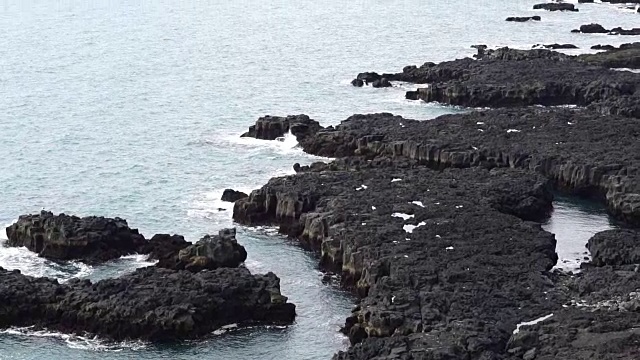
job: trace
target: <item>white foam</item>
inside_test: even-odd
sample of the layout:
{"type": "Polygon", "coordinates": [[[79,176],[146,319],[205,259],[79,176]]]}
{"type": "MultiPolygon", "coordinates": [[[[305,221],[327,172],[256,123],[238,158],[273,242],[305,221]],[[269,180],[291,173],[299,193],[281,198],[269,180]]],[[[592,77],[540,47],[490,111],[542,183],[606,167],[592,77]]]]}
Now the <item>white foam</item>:
{"type": "Polygon", "coordinates": [[[39,256],[25,247],[5,247],[0,244],[0,266],[6,269],[11,270],[17,269],[26,275],[37,277],[48,277],[57,279],[61,282],[67,281],[73,278],[82,278],[91,274],[95,270],[89,265],[75,261],[67,262],[63,264],[53,262],[39,256]]]}
{"type": "Polygon", "coordinates": [[[357,190],[355,191],[366,190],[368,187],[367,186],[363,184],[364,185],[362,185],[354,190],[357,190]]]}
{"type": "Polygon", "coordinates": [[[518,324],[517,324],[516,328],[513,332],[513,334],[517,334],[522,326],[527,326],[534,325],[538,323],[548,319],[553,316],[553,313],[533,320],[531,321],[525,322],[518,324]]]}
{"type": "Polygon", "coordinates": [[[515,129],[509,129],[508,128],[507,133],[517,132],[515,133],[520,132],[521,132],[521,130],[515,129]]]}
{"type": "Polygon", "coordinates": [[[371,206],[371,208],[372,210],[376,210],[376,207],[375,206],[371,206]]]}
{"type": "Polygon", "coordinates": [[[408,233],[412,233],[418,227],[426,225],[425,221],[421,222],[417,225],[412,225],[408,224],[403,226],[403,230],[408,233]]]}
{"type": "Polygon", "coordinates": [[[109,342],[96,337],[82,336],[61,333],[53,331],[43,330],[36,330],[32,327],[14,327],[7,329],[1,330],[0,334],[6,334],[18,336],[24,336],[46,338],[54,338],[64,341],[69,348],[86,350],[112,352],[119,352],[125,349],[136,350],[140,350],[146,348],[149,344],[139,341],[109,342]]]}
{"type": "Polygon", "coordinates": [[[420,201],[412,201],[411,204],[413,204],[423,208],[425,208],[424,204],[420,201]]]}
{"type": "Polygon", "coordinates": [[[401,218],[406,221],[406,220],[414,217],[415,215],[406,214],[402,213],[394,213],[390,215],[393,217],[401,218]]]}
{"type": "Polygon", "coordinates": [[[394,182],[398,182],[403,180],[399,178],[395,178],[391,180],[392,184],[394,182]]]}
{"type": "Polygon", "coordinates": [[[227,142],[255,149],[260,148],[269,148],[277,153],[286,155],[295,153],[301,155],[306,155],[299,146],[296,137],[289,131],[287,134],[274,140],[265,140],[248,137],[241,137],[240,134],[235,134],[229,135],[223,138],[227,142]]]}
{"type": "Polygon", "coordinates": [[[453,246],[449,246],[449,247],[444,248],[447,250],[452,250],[455,248],[453,246]]]}
{"type": "Polygon", "coordinates": [[[225,325],[218,329],[214,331],[213,330],[213,335],[221,335],[228,332],[239,329],[238,328],[238,324],[234,323],[234,324],[225,325]]]}
{"type": "Polygon", "coordinates": [[[611,70],[619,71],[623,71],[635,73],[640,73],[640,69],[622,68],[612,68],[611,70]]]}

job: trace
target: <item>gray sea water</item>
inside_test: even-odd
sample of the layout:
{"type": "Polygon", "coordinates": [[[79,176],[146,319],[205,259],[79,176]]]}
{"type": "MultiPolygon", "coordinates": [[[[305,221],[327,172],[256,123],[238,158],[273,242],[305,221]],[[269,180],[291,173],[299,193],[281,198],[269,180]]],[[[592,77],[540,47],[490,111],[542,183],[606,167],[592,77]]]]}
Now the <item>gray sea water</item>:
{"type": "MultiPolygon", "coordinates": [[[[290,137],[279,143],[237,138],[258,116],[305,113],[325,125],[334,124],[352,114],[385,111],[425,120],[461,109],[404,100],[405,85],[389,89],[353,88],[348,83],[360,71],[396,71],[409,64],[446,60],[473,54],[470,44],[527,48],[539,43],[574,43],[586,52],[591,45],[631,42],[629,37],[572,34],[568,31],[584,23],[598,22],[607,27],[637,25],[638,15],[615,6],[600,4],[580,5],[580,13],[549,13],[530,10],[535,1],[482,0],[449,2],[421,0],[298,1],[58,0],[0,0],[0,225],[9,224],[21,214],[45,209],[73,214],[123,217],[148,237],[156,233],[179,233],[192,240],[231,225],[231,205],[218,200],[225,187],[248,191],[265,183],[271,177],[291,172],[293,162],[309,163],[315,159],[302,153],[290,137]],[[506,23],[504,17],[541,15],[544,21],[532,23],[506,23]]],[[[268,229],[240,228],[238,238],[250,254],[246,265],[254,272],[273,271],[282,278],[282,292],[298,305],[298,318],[292,327],[243,329],[178,346],[157,346],[140,343],[110,344],[94,339],[15,328],[0,334],[0,359],[327,359],[348,344],[337,330],[349,312],[354,298],[330,284],[324,284],[314,257],[268,229]]],[[[62,265],[45,261],[22,249],[0,248],[0,265],[34,275],[55,277],[63,281],[72,277],[101,278],[118,275],[147,264],[142,257],[128,257],[96,268],[74,263],[62,265]]],[[[580,249],[570,247],[565,257],[574,258],[591,233],[610,227],[605,214],[571,202],[562,204],[547,226],[567,243],[580,244],[580,249]]]]}

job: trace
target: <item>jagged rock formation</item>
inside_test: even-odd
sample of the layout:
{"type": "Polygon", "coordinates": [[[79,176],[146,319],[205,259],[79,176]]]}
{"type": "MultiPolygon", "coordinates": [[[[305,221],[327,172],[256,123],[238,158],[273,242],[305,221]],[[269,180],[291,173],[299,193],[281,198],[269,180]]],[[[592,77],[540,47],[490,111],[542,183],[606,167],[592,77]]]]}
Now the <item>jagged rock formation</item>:
{"type": "Polygon", "coordinates": [[[244,198],[248,196],[247,194],[240,191],[238,191],[231,189],[225,189],[221,198],[222,201],[230,202],[234,202],[242,198],[244,198]]]}
{"type": "Polygon", "coordinates": [[[580,60],[592,64],[612,68],[623,68],[640,69],[640,42],[623,44],[618,48],[613,47],[613,46],[605,48],[606,52],[602,52],[595,54],[583,54],[577,57],[580,60]]]}
{"type": "Polygon", "coordinates": [[[556,186],[572,193],[604,199],[611,213],[619,218],[632,224],[640,224],[640,183],[638,179],[640,146],[637,120],[618,116],[608,116],[605,122],[599,114],[583,110],[530,108],[525,109],[477,111],[468,114],[446,115],[427,122],[416,121],[389,114],[354,115],[337,126],[320,131],[312,138],[307,139],[302,148],[309,153],[327,157],[364,156],[370,159],[376,157],[406,158],[436,169],[471,166],[524,168],[539,172],[553,180],[556,186]]]}
{"type": "Polygon", "coordinates": [[[592,263],[597,266],[612,265],[623,265],[640,264],[640,232],[631,230],[611,230],[598,233],[589,240],[587,247],[591,253],[592,257],[592,263]]]}
{"type": "Polygon", "coordinates": [[[144,254],[149,254],[148,259],[151,260],[157,260],[161,263],[173,258],[179,251],[191,245],[191,243],[186,241],[183,236],[179,235],[160,234],[156,234],[143,246],[139,248],[139,253],[144,254]]]}
{"type": "MultiPolygon", "coordinates": [[[[635,55],[628,56],[636,50],[628,50],[630,54],[615,54],[575,57],[548,50],[536,49],[527,51],[504,48],[489,51],[484,47],[478,47],[477,61],[469,58],[443,62],[438,64],[428,62],[419,67],[415,66],[406,66],[401,73],[391,74],[362,73],[370,77],[383,77],[391,81],[403,81],[430,85],[405,94],[407,99],[417,100],[469,107],[518,107],[534,105],[554,106],[561,105],[596,106],[618,101],[623,98],[632,99],[620,104],[623,108],[616,108],[612,113],[623,115],[634,114],[640,107],[640,74],[615,71],[602,67],[605,63],[621,65],[635,63],[635,55]]],[[[605,105],[606,110],[616,107],[605,105]]]]}
{"type": "Polygon", "coordinates": [[[8,271],[0,268],[0,329],[12,326],[32,326],[69,333],[82,334],[86,332],[115,340],[140,339],[163,342],[203,337],[222,326],[235,323],[241,324],[290,324],[295,316],[295,306],[280,294],[279,279],[272,273],[261,275],[253,275],[245,268],[224,268],[196,273],[148,267],[118,278],[103,280],[92,284],[89,280],[72,280],[65,284],[59,284],[55,279],[26,277],[18,271],[8,271]]]}
{"type": "Polygon", "coordinates": [[[159,267],[196,272],[206,269],[212,270],[222,267],[237,267],[246,260],[247,253],[244,247],[238,243],[235,237],[236,233],[235,229],[222,229],[217,236],[206,235],[196,243],[183,248],[160,260],[158,264],[159,267]]]}
{"type": "Polygon", "coordinates": [[[242,137],[251,137],[266,140],[274,140],[290,132],[300,141],[300,139],[313,134],[321,127],[318,122],[310,119],[307,115],[292,115],[286,117],[268,116],[262,117],[257,120],[256,124],[251,126],[248,132],[243,134],[242,137]]]}
{"type": "Polygon", "coordinates": [[[605,117],[586,109],[524,109],[476,111],[468,114],[448,115],[429,121],[416,121],[389,114],[354,115],[337,126],[320,130],[301,144],[307,153],[338,158],[331,162],[296,167],[296,175],[274,179],[234,205],[234,220],[248,224],[278,224],[282,232],[319,252],[321,266],[342,274],[342,284],[361,295],[361,301],[343,327],[353,344],[347,351],[336,354],[335,360],[394,359],[529,359],[538,358],[583,359],[599,358],[607,354],[623,359],[637,358],[637,315],[626,318],[624,312],[640,310],[640,279],[634,265],[622,265],[615,268],[587,266],[575,277],[548,272],[557,259],[553,236],[527,220],[541,219],[550,208],[550,183],[574,193],[604,198],[612,212],[629,224],[640,224],[640,193],[637,170],[639,149],[637,119],[609,115],[605,117]]]}
{"type": "Polygon", "coordinates": [[[449,337],[463,343],[479,336],[486,338],[472,349],[459,349],[463,354],[492,353],[505,346],[510,334],[501,327],[513,328],[518,321],[552,305],[544,299],[544,291],[550,282],[541,272],[551,268],[557,259],[553,236],[541,230],[538,225],[524,222],[511,213],[539,219],[549,210],[551,198],[547,181],[532,172],[509,169],[486,170],[478,167],[469,169],[448,169],[442,172],[425,168],[394,168],[384,163],[364,162],[357,172],[338,164],[336,171],[309,171],[293,176],[273,179],[261,189],[234,204],[234,220],[248,224],[279,223],[281,231],[320,251],[322,264],[341,273],[344,285],[354,288],[364,299],[347,322],[345,330],[354,344],[366,338],[418,336],[427,341],[424,331],[449,337]],[[460,333],[452,334],[446,323],[461,323],[460,333]],[[525,298],[536,298],[537,305],[524,309],[525,298]],[[503,284],[500,291],[494,289],[494,282],[503,284]],[[499,326],[499,316],[505,323],[499,326]]]}
{"type": "Polygon", "coordinates": [[[137,229],[130,229],[125,219],[115,218],[115,219],[91,216],[82,218],[63,214],[57,215],[43,210],[40,214],[20,216],[17,222],[6,228],[8,240],[7,246],[24,246],[44,257],[57,260],[70,260],[75,259],[90,263],[97,263],[138,252],[139,248],[145,245],[146,241],[143,236],[138,233],[137,229]]]}

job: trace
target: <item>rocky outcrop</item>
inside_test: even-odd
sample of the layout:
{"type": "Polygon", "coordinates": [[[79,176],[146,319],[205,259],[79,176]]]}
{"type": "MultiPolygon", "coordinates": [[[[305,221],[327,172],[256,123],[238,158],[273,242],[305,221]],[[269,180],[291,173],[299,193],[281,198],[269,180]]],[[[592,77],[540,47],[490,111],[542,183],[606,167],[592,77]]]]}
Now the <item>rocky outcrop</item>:
{"type": "Polygon", "coordinates": [[[311,119],[305,115],[293,115],[288,117],[267,116],[259,118],[255,125],[250,126],[249,131],[243,134],[242,137],[251,137],[266,140],[274,140],[290,132],[300,141],[303,138],[314,134],[320,127],[319,123],[311,119]]]}
{"type": "Polygon", "coordinates": [[[611,230],[600,232],[589,239],[587,247],[591,253],[592,259],[592,263],[597,266],[612,265],[623,265],[640,264],[640,232],[631,230],[611,230]]]}
{"type": "Polygon", "coordinates": [[[571,307],[553,312],[549,318],[534,325],[525,326],[512,336],[508,344],[508,353],[519,359],[631,359],[636,359],[640,353],[640,330],[636,327],[640,320],[640,313],[636,312],[606,311],[600,310],[588,311],[571,307]]]}
{"type": "Polygon", "coordinates": [[[611,30],[605,29],[602,25],[595,23],[590,23],[592,24],[581,25],[579,29],[579,32],[584,33],[607,33],[611,30]]]}
{"type": "Polygon", "coordinates": [[[610,30],[610,34],[615,35],[624,35],[633,36],[640,35],[640,28],[624,29],[620,27],[617,27],[610,30]]]}
{"type": "Polygon", "coordinates": [[[615,50],[616,48],[615,46],[611,45],[602,45],[598,44],[591,47],[591,49],[596,50],[615,50]]]}
{"type": "Polygon", "coordinates": [[[362,156],[369,159],[379,157],[404,158],[435,169],[450,167],[508,167],[534,170],[552,179],[557,187],[575,194],[603,199],[612,215],[630,224],[640,224],[640,195],[639,166],[636,154],[640,153],[640,144],[637,140],[637,119],[608,115],[605,122],[599,113],[585,110],[527,108],[523,109],[478,111],[467,114],[446,115],[427,122],[416,121],[389,114],[354,115],[337,126],[322,130],[304,143],[303,148],[307,153],[328,157],[362,156]]]}
{"type": "Polygon", "coordinates": [[[157,266],[165,268],[180,270],[184,269],[193,272],[198,272],[205,269],[211,270],[223,267],[237,267],[246,260],[247,253],[243,246],[237,243],[235,229],[222,229],[217,236],[206,235],[196,243],[183,248],[169,256],[161,259],[157,266]]]}
{"type": "MultiPolygon", "coordinates": [[[[335,126],[323,128],[301,145],[310,154],[336,158],[333,162],[294,166],[297,175],[274,179],[234,205],[234,221],[252,225],[277,224],[281,232],[299,240],[306,247],[318,251],[322,267],[341,274],[342,285],[355,291],[362,298],[343,328],[353,346],[335,355],[336,360],[444,358],[477,359],[531,358],[556,354],[558,359],[591,359],[609,351],[619,358],[632,359],[637,347],[632,322],[624,322],[608,328],[606,324],[624,316],[613,312],[635,309],[635,289],[640,289],[640,277],[631,264],[616,268],[588,266],[578,275],[569,276],[548,272],[557,259],[553,236],[531,221],[546,217],[551,201],[550,184],[569,192],[604,199],[612,213],[630,225],[640,225],[640,186],[638,168],[637,118],[601,114],[585,109],[547,108],[525,108],[476,111],[466,114],[447,115],[428,121],[418,121],[388,114],[355,115],[335,126]],[[585,342],[591,332],[616,344],[606,350],[607,341],[585,342]],[[579,324],[587,318],[589,322],[584,333],[579,324]]],[[[488,56],[527,57],[531,54],[506,52],[488,56]]],[[[437,76],[453,76],[444,72],[437,76]]]]}
{"type": "MultiPolygon", "coordinates": [[[[542,273],[556,263],[555,239],[534,223],[524,222],[512,214],[534,218],[543,217],[550,209],[551,197],[547,180],[533,172],[510,169],[448,169],[442,172],[399,162],[365,161],[361,163],[334,162],[335,170],[322,169],[306,171],[293,176],[273,179],[261,189],[234,204],[234,221],[250,224],[278,224],[282,232],[299,239],[303,244],[320,252],[321,264],[342,274],[343,285],[354,289],[363,299],[346,323],[344,330],[359,350],[390,336],[402,342],[413,337],[434,345],[442,340],[446,347],[459,343],[475,343],[468,348],[457,349],[461,357],[482,353],[501,354],[510,335],[509,331],[520,321],[538,311],[548,311],[555,308],[545,297],[544,292],[551,283],[542,273]]],[[[429,353],[424,346],[421,354],[429,353]]]]}
{"type": "Polygon", "coordinates": [[[231,189],[225,189],[223,192],[221,199],[223,201],[230,202],[234,202],[240,199],[248,197],[249,196],[245,193],[240,191],[238,191],[231,189]]]}
{"type": "Polygon", "coordinates": [[[385,73],[381,75],[377,73],[373,72],[368,72],[366,73],[361,73],[357,75],[356,79],[352,80],[351,84],[357,87],[361,87],[365,85],[370,85],[375,88],[391,87],[392,85],[385,73]]]}
{"type": "Polygon", "coordinates": [[[197,338],[206,336],[220,327],[231,324],[291,324],[295,316],[295,306],[280,294],[279,279],[272,273],[261,275],[253,275],[245,268],[223,268],[195,273],[148,267],[120,277],[92,283],[88,280],[73,280],[61,285],[55,279],[26,277],[18,271],[8,271],[0,268],[0,327],[19,326],[33,326],[37,329],[46,329],[68,333],[84,334],[88,333],[115,340],[138,339],[162,342],[197,338]]]}
{"type": "Polygon", "coordinates": [[[540,47],[548,49],[575,49],[579,48],[575,45],[571,44],[561,44],[556,43],[552,44],[548,44],[546,45],[542,44],[534,45],[533,48],[540,48],[540,47]]]}
{"type": "MultiPolygon", "coordinates": [[[[406,93],[407,99],[469,107],[520,107],[534,105],[554,106],[561,105],[588,106],[597,102],[612,101],[627,96],[640,96],[640,74],[616,71],[605,68],[596,59],[602,55],[597,54],[591,62],[588,57],[575,57],[544,49],[524,50],[517,50],[506,48],[488,50],[484,47],[479,47],[475,60],[468,58],[443,62],[439,64],[426,63],[421,66],[406,66],[401,73],[383,75],[391,81],[403,81],[430,85],[406,93]]],[[[624,53],[619,57],[628,63],[633,62],[624,53]]],[[[633,113],[634,109],[623,110],[617,114],[633,113]]],[[[608,55],[612,59],[617,55],[608,55]]]]}
{"type": "Polygon", "coordinates": [[[164,263],[166,261],[172,261],[173,259],[179,251],[191,245],[191,243],[186,241],[183,236],[179,235],[160,234],[156,234],[142,247],[139,249],[139,253],[145,254],[149,254],[148,260],[158,260],[160,264],[164,263]]]}
{"type": "Polygon", "coordinates": [[[533,6],[533,9],[539,9],[551,11],[571,11],[575,12],[579,11],[573,4],[569,3],[555,2],[557,3],[547,3],[537,4],[533,6]]]}
{"type": "Polygon", "coordinates": [[[508,17],[507,16],[506,21],[513,22],[518,22],[537,21],[541,21],[541,17],[539,16],[533,16],[529,17],[508,17]]]}
{"type": "Polygon", "coordinates": [[[90,216],[82,218],[63,214],[56,215],[47,211],[43,211],[39,214],[20,216],[17,222],[6,228],[8,240],[7,246],[24,246],[43,257],[56,260],[78,260],[88,263],[97,263],[117,258],[126,255],[138,252],[139,248],[147,243],[145,239],[136,229],[130,229],[125,219],[90,216]]]}

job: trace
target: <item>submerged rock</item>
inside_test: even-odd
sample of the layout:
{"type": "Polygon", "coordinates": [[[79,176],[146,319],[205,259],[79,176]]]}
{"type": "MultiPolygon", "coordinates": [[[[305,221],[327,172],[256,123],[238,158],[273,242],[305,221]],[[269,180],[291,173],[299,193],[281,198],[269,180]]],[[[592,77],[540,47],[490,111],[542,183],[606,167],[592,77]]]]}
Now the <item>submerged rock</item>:
{"type": "Polygon", "coordinates": [[[517,22],[536,21],[541,21],[541,17],[539,16],[533,16],[529,17],[508,17],[507,16],[506,21],[513,22],[517,22]]]}
{"type": "Polygon", "coordinates": [[[589,239],[587,246],[592,256],[592,263],[597,266],[614,265],[621,265],[640,264],[640,232],[632,230],[611,230],[600,232],[589,239]]]}
{"type": "Polygon", "coordinates": [[[244,198],[248,196],[245,192],[238,191],[231,189],[225,189],[222,195],[221,200],[223,201],[230,202],[234,202],[240,199],[244,198]]]}
{"type": "Polygon", "coordinates": [[[47,211],[43,211],[39,214],[31,215],[21,215],[17,222],[6,228],[8,240],[7,246],[23,246],[45,258],[57,260],[78,260],[88,263],[97,263],[102,262],[138,252],[139,248],[147,243],[145,239],[136,229],[130,229],[125,219],[90,216],[82,218],[63,214],[56,215],[47,211]]]}
{"type": "Polygon", "coordinates": [[[55,279],[26,277],[18,271],[8,271],[0,268],[0,298],[2,302],[0,309],[0,329],[12,326],[30,326],[68,333],[88,333],[114,340],[139,339],[163,342],[197,338],[209,335],[213,331],[228,324],[274,324],[285,325],[293,322],[295,315],[295,305],[287,302],[287,298],[281,295],[278,278],[272,273],[264,275],[253,275],[245,268],[224,268],[196,273],[148,267],[120,277],[92,283],[88,280],[75,279],[60,285],[55,279]]]}

